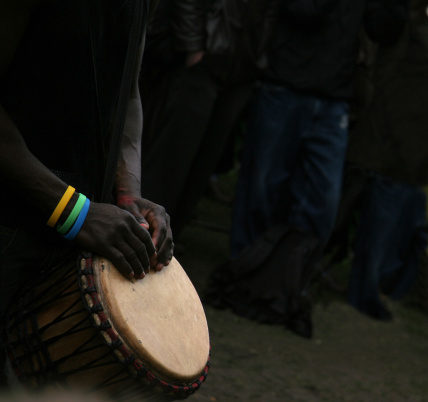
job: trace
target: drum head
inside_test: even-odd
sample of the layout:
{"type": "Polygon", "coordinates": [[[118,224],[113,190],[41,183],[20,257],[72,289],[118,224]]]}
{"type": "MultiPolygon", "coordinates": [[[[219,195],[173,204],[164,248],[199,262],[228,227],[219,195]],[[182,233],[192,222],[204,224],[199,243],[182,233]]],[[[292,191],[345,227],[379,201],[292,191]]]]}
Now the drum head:
{"type": "Polygon", "coordinates": [[[197,379],[206,366],[209,356],[209,333],[204,310],[196,290],[181,266],[175,258],[159,272],[153,270],[141,280],[129,280],[122,276],[114,266],[106,259],[96,257],[93,262],[98,294],[113,326],[122,340],[142,363],[164,380],[188,382],[197,379]]]}

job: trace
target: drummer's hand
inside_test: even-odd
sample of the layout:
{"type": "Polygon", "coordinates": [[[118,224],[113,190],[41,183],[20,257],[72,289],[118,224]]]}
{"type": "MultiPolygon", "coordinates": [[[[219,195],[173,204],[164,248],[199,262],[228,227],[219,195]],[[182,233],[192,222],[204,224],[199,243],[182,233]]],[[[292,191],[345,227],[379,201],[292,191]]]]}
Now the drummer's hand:
{"type": "Polygon", "coordinates": [[[83,248],[109,259],[113,264],[125,277],[130,278],[142,279],[149,270],[151,265],[155,267],[156,255],[155,246],[148,230],[141,225],[130,212],[114,205],[92,202],[87,216],[82,228],[76,237],[76,242],[83,248]]]}
{"type": "Polygon", "coordinates": [[[142,226],[150,232],[156,251],[155,255],[151,260],[151,267],[159,271],[165,266],[169,264],[172,258],[174,246],[169,216],[163,207],[148,200],[140,197],[134,197],[126,195],[119,195],[117,201],[118,206],[130,212],[142,226]]]}

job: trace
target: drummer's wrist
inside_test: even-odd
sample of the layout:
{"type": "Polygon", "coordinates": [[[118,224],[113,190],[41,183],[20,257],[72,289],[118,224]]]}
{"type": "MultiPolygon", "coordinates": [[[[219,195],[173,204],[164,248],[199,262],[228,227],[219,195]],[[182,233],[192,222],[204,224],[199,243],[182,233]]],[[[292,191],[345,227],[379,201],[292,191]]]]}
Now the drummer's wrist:
{"type": "Polygon", "coordinates": [[[119,204],[123,204],[124,202],[128,203],[130,200],[134,200],[138,198],[141,198],[141,193],[140,186],[138,185],[121,185],[116,188],[116,202],[119,206],[119,204]]]}

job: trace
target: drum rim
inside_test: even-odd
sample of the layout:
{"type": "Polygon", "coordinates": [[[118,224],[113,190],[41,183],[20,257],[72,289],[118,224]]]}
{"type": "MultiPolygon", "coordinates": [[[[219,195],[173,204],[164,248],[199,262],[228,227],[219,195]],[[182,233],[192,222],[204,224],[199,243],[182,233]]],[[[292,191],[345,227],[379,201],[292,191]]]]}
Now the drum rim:
{"type": "Polygon", "coordinates": [[[103,304],[98,292],[95,279],[93,262],[96,257],[93,253],[82,251],[77,260],[77,268],[78,286],[80,290],[83,304],[89,313],[93,325],[98,335],[105,345],[109,347],[111,351],[118,361],[136,373],[135,380],[153,388],[159,387],[163,392],[177,394],[186,397],[198,390],[206,378],[210,367],[211,353],[211,345],[209,345],[209,353],[207,363],[197,379],[188,383],[181,382],[175,383],[160,378],[149,366],[139,359],[132,353],[131,349],[121,337],[111,321],[105,314],[103,304]],[[105,334],[110,338],[112,342],[107,342],[105,334]],[[121,358],[117,355],[120,354],[121,358]]]}

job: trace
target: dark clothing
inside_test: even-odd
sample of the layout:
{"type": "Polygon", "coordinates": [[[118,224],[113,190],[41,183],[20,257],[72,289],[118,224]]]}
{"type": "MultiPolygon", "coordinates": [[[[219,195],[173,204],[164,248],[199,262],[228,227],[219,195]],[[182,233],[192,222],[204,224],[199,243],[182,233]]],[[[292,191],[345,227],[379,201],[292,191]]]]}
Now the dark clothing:
{"type": "MultiPolygon", "coordinates": [[[[417,278],[418,269],[427,246],[426,195],[419,186],[428,184],[427,140],[426,129],[428,122],[425,109],[428,101],[428,21],[426,10],[427,0],[411,0],[408,24],[396,43],[375,47],[369,40],[362,52],[364,56],[361,70],[360,91],[364,95],[361,108],[358,112],[356,125],[351,133],[348,154],[349,172],[339,211],[339,217],[327,250],[348,248],[347,236],[343,236],[343,232],[354,233],[352,271],[349,285],[348,300],[354,307],[376,319],[391,319],[391,314],[382,302],[381,293],[395,300],[402,298],[413,286],[417,278]],[[349,228],[352,215],[359,217],[356,228],[349,228]]],[[[341,258],[340,254],[336,254],[334,263],[341,258]]]]}
{"type": "Polygon", "coordinates": [[[235,83],[248,82],[252,80],[266,67],[267,63],[265,51],[272,32],[277,21],[281,2],[277,0],[238,1],[234,0],[217,0],[207,17],[206,36],[206,54],[205,58],[207,69],[214,75],[226,82],[235,83]]]}
{"type": "Polygon", "coordinates": [[[396,45],[379,47],[375,61],[375,67],[369,76],[373,78],[366,83],[373,95],[366,106],[361,112],[357,125],[351,134],[348,156],[350,162],[368,170],[371,170],[396,180],[416,185],[428,185],[428,160],[427,156],[428,142],[427,128],[428,124],[426,109],[428,98],[428,19],[426,13],[427,1],[418,0],[412,3],[409,22],[396,45]]]}
{"type": "Polygon", "coordinates": [[[175,51],[180,52],[191,52],[205,50],[206,46],[206,30],[207,14],[212,4],[212,0],[162,0],[161,2],[168,5],[167,7],[171,9],[171,13],[172,17],[170,21],[173,46],[175,51]]]}
{"type": "Polygon", "coordinates": [[[348,0],[343,1],[325,0],[316,2],[312,0],[289,0],[282,3],[283,7],[280,12],[279,22],[276,27],[269,53],[269,67],[266,75],[266,79],[293,89],[319,96],[346,99],[353,97],[353,79],[359,43],[359,34],[363,20],[368,33],[376,40],[383,40],[397,35],[397,22],[405,20],[406,5],[404,1],[396,0],[388,2],[387,9],[391,11],[387,24],[382,24],[385,16],[385,1],[367,0],[362,1],[348,0]],[[384,30],[379,29],[379,25],[386,25],[384,30]]]}
{"type": "Polygon", "coordinates": [[[255,0],[245,2],[240,0],[164,0],[161,4],[163,28],[152,26],[149,31],[148,40],[151,46],[147,50],[157,55],[157,65],[152,64],[153,60],[148,58],[147,63],[143,65],[141,86],[151,85],[151,77],[158,79],[157,94],[142,101],[153,112],[145,121],[145,133],[149,132],[148,138],[142,140],[148,143],[148,152],[143,155],[142,188],[148,198],[164,206],[171,217],[171,225],[176,239],[184,227],[209,181],[210,175],[214,172],[234,125],[250,98],[253,83],[264,64],[263,52],[277,16],[278,0],[255,0]],[[188,52],[205,51],[202,61],[191,67],[186,67],[185,59],[188,52]],[[163,64],[164,71],[161,78],[157,67],[163,64]],[[170,24],[170,39],[166,34],[165,27],[170,24]],[[160,87],[164,90],[164,94],[159,94],[160,87]]]}
{"type": "Polygon", "coordinates": [[[252,88],[249,84],[226,86],[206,70],[203,61],[190,68],[182,67],[175,69],[175,76],[170,85],[162,114],[161,124],[156,131],[157,135],[147,153],[143,155],[142,176],[142,189],[147,198],[164,206],[171,218],[171,226],[176,238],[189,220],[192,211],[208,182],[209,175],[214,171],[234,124],[248,101],[252,88]]]}
{"type": "Polygon", "coordinates": [[[306,288],[314,272],[314,268],[321,254],[322,246],[318,239],[304,231],[279,224],[275,224],[264,233],[249,247],[243,250],[213,272],[204,301],[214,307],[230,308],[237,314],[263,323],[280,324],[288,322],[292,316],[298,313],[301,297],[301,290],[306,288]]]}
{"type": "Polygon", "coordinates": [[[369,176],[362,198],[359,223],[355,236],[354,253],[348,291],[348,300],[350,304],[360,311],[376,319],[390,319],[390,314],[381,300],[380,292],[394,300],[402,299],[413,287],[417,277],[421,258],[427,247],[426,196],[423,190],[417,187],[403,183],[395,182],[385,177],[373,174],[369,176]]]}
{"type": "MultiPolygon", "coordinates": [[[[37,7],[34,11],[12,64],[0,82],[0,101],[20,131],[30,151],[45,165],[69,184],[92,199],[99,200],[102,186],[108,145],[111,140],[111,121],[118,118],[117,107],[118,93],[132,80],[132,76],[124,76],[124,66],[127,55],[136,52],[136,48],[130,49],[130,32],[135,30],[138,37],[137,46],[141,43],[148,13],[148,2],[118,0],[74,1],[52,1],[37,7]]],[[[2,197],[0,204],[1,221],[6,224],[22,223],[26,227],[46,225],[32,224],[31,208],[25,207],[25,199],[17,202],[17,197],[2,197]],[[14,221],[9,223],[8,217],[13,217],[14,221]]]]}
{"type": "Polygon", "coordinates": [[[343,166],[346,153],[347,140],[348,104],[343,100],[322,99],[293,91],[281,86],[266,84],[258,91],[249,121],[241,158],[241,168],[236,189],[231,238],[231,251],[232,257],[255,241],[263,233],[275,224],[280,223],[299,228],[318,237],[322,243],[326,242],[333,227],[339,200],[343,166]]]}
{"type": "Polygon", "coordinates": [[[278,17],[278,12],[280,5],[280,0],[262,0],[252,1],[230,0],[162,0],[160,4],[160,12],[149,32],[149,41],[153,44],[152,48],[160,58],[167,62],[175,60],[177,55],[199,51],[205,51],[205,66],[213,74],[225,81],[235,83],[252,80],[259,71],[266,66],[266,59],[264,53],[266,45],[278,17]]]}

